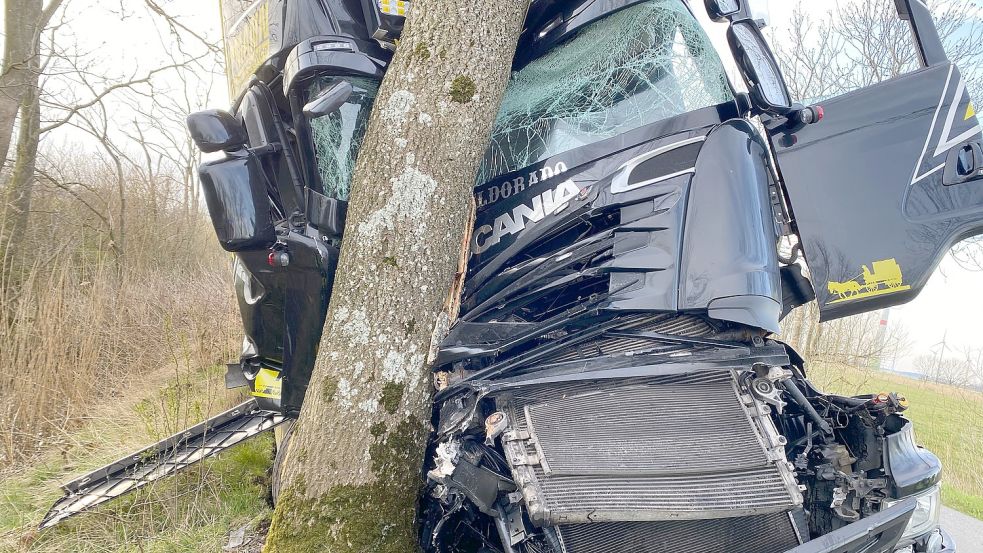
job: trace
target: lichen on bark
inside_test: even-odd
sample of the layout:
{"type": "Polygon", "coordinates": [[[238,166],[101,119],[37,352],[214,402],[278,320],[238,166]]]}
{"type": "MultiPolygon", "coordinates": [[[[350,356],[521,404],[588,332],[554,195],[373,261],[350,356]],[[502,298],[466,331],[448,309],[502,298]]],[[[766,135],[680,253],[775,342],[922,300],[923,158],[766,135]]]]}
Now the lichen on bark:
{"type": "Polygon", "coordinates": [[[467,103],[471,101],[476,91],[476,86],[473,80],[467,76],[459,75],[451,82],[450,93],[451,98],[454,102],[461,103],[467,103]]]}
{"type": "Polygon", "coordinates": [[[380,402],[387,413],[394,414],[397,412],[403,397],[403,394],[405,390],[405,384],[392,382],[387,382],[384,386],[380,402]]]}

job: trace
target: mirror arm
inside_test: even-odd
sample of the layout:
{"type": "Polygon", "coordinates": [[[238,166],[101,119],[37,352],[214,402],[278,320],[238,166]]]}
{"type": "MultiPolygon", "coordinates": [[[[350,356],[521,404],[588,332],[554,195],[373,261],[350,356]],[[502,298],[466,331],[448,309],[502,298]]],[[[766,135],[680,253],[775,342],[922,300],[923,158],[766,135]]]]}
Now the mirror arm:
{"type": "Polygon", "coordinates": [[[248,148],[248,152],[253,155],[262,156],[277,153],[283,150],[282,144],[277,143],[273,143],[271,144],[267,144],[259,147],[253,148],[248,148]]]}
{"type": "Polygon", "coordinates": [[[900,18],[909,22],[914,36],[918,51],[919,57],[923,67],[947,63],[949,61],[930,10],[922,0],[894,0],[900,18]]]}

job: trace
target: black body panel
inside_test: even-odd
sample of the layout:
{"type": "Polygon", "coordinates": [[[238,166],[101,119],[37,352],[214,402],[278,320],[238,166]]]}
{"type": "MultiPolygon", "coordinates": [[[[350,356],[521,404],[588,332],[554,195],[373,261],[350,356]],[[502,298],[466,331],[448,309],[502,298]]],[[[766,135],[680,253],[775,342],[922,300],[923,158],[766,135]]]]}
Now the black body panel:
{"type": "Polygon", "coordinates": [[[139,451],[131,454],[61,486],[66,494],[54,504],[39,525],[39,529],[44,529],[88,509],[136,490],[158,479],[186,469],[198,462],[221,452],[282,423],[286,419],[282,414],[260,408],[255,400],[251,399],[244,403],[139,451]]]}
{"type": "Polygon", "coordinates": [[[767,150],[749,123],[734,118],[733,106],[727,105],[697,111],[645,127],[608,140],[561,154],[476,187],[477,212],[469,273],[462,305],[463,321],[503,320],[507,315],[542,316],[528,305],[573,286],[610,294],[604,308],[620,311],[702,312],[719,319],[777,332],[782,296],[776,249],[777,233],[770,201],[767,150]],[[528,297],[517,303],[516,295],[528,297]]]}
{"type": "Polygon", "coordinates": [[[916,504],[914,500],[908,500],[858,521],[792,549],[785,553],[892,553],[903,533],[911,517],[916,504]]]}
{"type": "Polygon", "coordinates": [[[326,245],[321,240],[297,233],[291,233],[285,237],[285,251],[290,257],[289,274],[284,280],[285,285],[283,290],[284,306],[283,318],[285,330],[283,363],[280,375],[283,381],[281,404],[284,413],[293,417],[299,413],[311,375],[323,328],[339,252],[338,248],[326,245]]]}
{"type": "Polygon", "coordinates": [[[915,440],[913,425],[910,421],[900,418],[896,419],[903,426],[885,438],[883,466],[892,479],[894,498],[902,498],[924,491],[937,483],[941,480],[942,466],[937,456],[928,450],[918,446],[915,440]]]}

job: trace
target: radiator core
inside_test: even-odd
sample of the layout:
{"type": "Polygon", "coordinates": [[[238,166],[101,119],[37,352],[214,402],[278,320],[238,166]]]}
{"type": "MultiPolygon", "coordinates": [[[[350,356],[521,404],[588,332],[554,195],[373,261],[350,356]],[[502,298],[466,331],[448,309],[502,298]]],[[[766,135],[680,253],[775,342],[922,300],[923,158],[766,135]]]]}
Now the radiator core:
{"type": "Polygon", "coordinates": [[[613,381],[581,382],[524,389],[496,398],[499,408],[507,413],[512,426],[504,436],[505,453],[533,521],[542,525],[570,525],[579,523],[706,520],[787,512],[803,502],[768,414],[739,388],[736,371],[722,370],[689,375],[613,381]]]}

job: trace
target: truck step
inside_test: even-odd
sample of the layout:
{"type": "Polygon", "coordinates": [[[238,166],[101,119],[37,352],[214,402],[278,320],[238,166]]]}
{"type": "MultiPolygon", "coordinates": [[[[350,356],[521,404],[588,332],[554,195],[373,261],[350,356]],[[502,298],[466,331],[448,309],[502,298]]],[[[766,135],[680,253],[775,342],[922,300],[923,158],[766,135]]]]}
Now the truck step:
{"type": "Polygon", "coordinates": [[[153,445],[122,458],[62,486],[66,495],[55,503],[39,525],[39,529],[44,529],[93,507],[126,494],[155,481],[175,473],[275,427],[287,419],[282,414],[260,409],[253,398],[236,407],[180,432],[153,445]]]}

